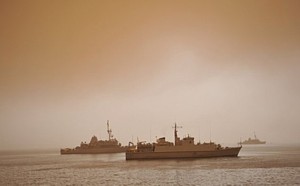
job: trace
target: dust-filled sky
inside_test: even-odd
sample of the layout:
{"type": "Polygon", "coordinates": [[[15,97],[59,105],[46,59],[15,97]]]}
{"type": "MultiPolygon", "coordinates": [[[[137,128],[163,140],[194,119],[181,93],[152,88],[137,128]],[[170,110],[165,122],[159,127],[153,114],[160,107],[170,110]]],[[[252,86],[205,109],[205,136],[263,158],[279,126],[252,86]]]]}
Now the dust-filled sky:
{"type": "Polygon", "coordinates": [[[182,137],[189,135],[194,136],[196,141],[214,141],[221,144],[228,143],[235,144],[239,141],[252,136],[255,131],[257,137],[270,143],[300,143],[300,0],[223,0],[167,1],[91,0],[87,1],[65,0],[0,0],[0,150],[74,147],[82,141],[89,141],[93,134],[102,139],[107,139],[106,120],[110,120],[110,125],[116,138],[124,145],[131,141],[141,140],[154,141],[156,137],[165,136],[169,141],[173,141],[173,131],[172,127],[175,122],[184,127],[177,133],[182,137]]]}

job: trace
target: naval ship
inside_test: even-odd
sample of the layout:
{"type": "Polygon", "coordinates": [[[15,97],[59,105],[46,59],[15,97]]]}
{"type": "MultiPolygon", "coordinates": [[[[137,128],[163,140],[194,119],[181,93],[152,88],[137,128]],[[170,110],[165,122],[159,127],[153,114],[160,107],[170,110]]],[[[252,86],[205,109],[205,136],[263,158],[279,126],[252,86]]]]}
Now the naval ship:
{"type": "Polygon", "coordinates": [[[240,150],[241,150],[242,146],[236,147],[223,147],[219,144],[216,144],[212,142],[206,143],[200,143],[194,144],[194,138],[189,136],[182,139],[179,138],[177,134],[177,128],[179,128],[175,122],[174,131],[174,139],[175,137],[174,143],[166,141],[164,137],[157,139],[156,143],[138,142],[136,146],[129,147],[129,148],[126,152],[126,160],[135,160],[158,159],[165,159],[188,158],[198,158],[221,157],[237,157],[240,150]]]}
{"type": "Polygon", "coordinates": [[[86,143],[81,142],[80,146],[78,146],[74,148],[65,148],[60,150],[60,153],[63,154],[93,154],[112,153],[119,153],[124,152],[127,150],[127,146],[122,146],[121,143],[119,143],[117,139],[113,137],[112,132],[112,131],[109,127],[109,121],[107,121],[107,126],[108,140],[98,140],[96,136],[93,136],[88,144],[86,143]]]}
{"type": "Polygon", "coordinates": [[[254,139],[248,138],[249,139],[242,142],[239,142],[240,145],[249,145],[262,144],[266,144],[266,141],[261,141],[257,138],[255,132],[254,135],[254,139]]]}

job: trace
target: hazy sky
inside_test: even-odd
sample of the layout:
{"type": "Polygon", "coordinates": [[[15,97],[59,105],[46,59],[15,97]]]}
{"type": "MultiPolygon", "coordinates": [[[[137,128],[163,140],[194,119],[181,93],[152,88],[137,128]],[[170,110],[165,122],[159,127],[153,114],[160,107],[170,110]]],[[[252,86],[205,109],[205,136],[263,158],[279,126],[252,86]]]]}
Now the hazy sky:
{"type": "Polygon", "coordinates": [[[110,120],[113,133],[123,145],[134,139],[153,141],[157,137],[166,136],[168,141],[173,141],[172,125],[176,122],[184,127],[178,131],[181,137],[189,134],[202,141],[209,141],[211,132],[211,139],[219,143],[236,143],[241,139],[253,137],[253,131],[261,139],[271,143],[300,143],[300,0],[229,0],[161,1],[97,0],[93,1],[59,0],[0,0],[0,150],[13,149],[75,147],[82,141],[89,141],[93,134],[102,139],[107,139],[106,120],[110,120]]]}

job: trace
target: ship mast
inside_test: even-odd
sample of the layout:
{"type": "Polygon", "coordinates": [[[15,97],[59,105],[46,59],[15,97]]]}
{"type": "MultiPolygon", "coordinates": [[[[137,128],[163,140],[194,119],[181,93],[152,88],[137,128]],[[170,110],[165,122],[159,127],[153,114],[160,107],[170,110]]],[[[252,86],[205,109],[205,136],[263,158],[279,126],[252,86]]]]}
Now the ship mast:
{"type": "Polygon", "coordinates": [[[176,122],[175,121],[175,126],[173,127],[174,129],[174,136],[175,140],[174,138],[175,146],[178,144],[179,139],[177,135],[177,128],[183,128],[181,126],[177,126],[176,122]]]}
{"type": "Polygon", "coordinates": [[[107,120],[107,130],[109,137],[109,141],[112,139],[113,135],[112,136],[112,131],[109,127],[109,120],[107,120]]]}

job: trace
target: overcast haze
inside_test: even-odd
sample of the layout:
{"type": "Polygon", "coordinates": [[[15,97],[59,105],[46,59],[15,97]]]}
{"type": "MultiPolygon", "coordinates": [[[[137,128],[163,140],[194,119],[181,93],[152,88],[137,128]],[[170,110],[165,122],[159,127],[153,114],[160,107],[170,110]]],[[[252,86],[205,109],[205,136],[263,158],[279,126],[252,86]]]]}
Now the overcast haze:
{"type": "Polygon", "coordinates": [[[195,137],[195,141],[212,141],[235,144],[241,139],[253,137],[253,131],[262,140],[272,143],[299,143],[300,117],[300,0],[287,0],[211,1],[100,1],[0,0],[0,149],[18,149],[74,147],[82,141],[89,141],[93,134],[102,139],[107,139],[106,120],[110,120],[114,136],[124,145],[137,137],[141,140],[154,141],[156,137],[166,136],[168,141],[173,141],[173,132],[172,125],[176,122],[184,128],[178,130],[181,137],[189,134],[195,137]]]}

